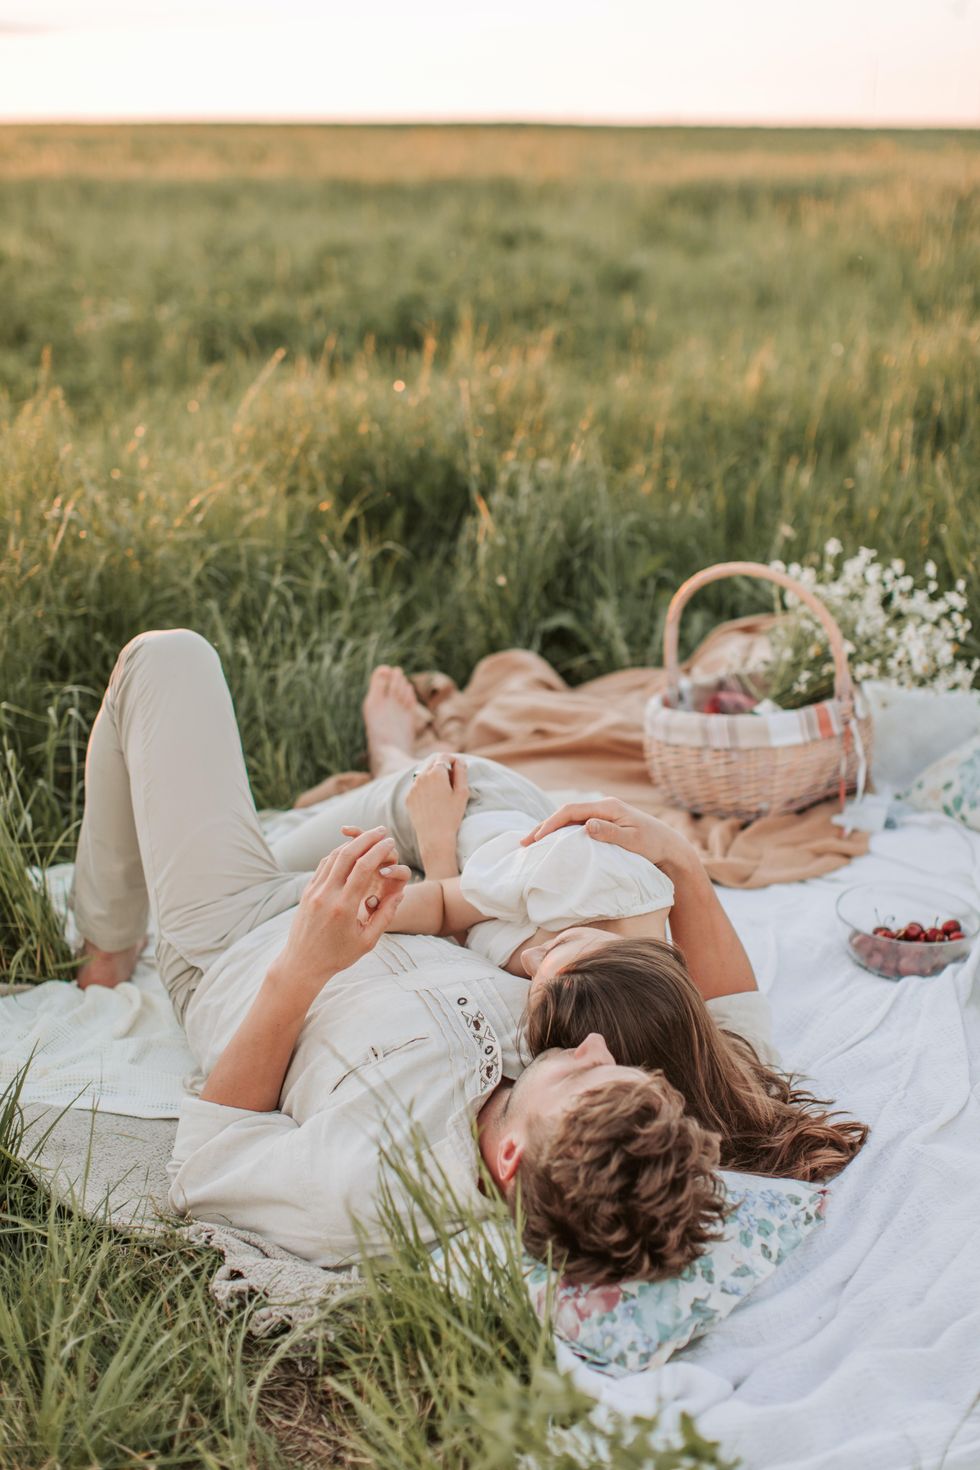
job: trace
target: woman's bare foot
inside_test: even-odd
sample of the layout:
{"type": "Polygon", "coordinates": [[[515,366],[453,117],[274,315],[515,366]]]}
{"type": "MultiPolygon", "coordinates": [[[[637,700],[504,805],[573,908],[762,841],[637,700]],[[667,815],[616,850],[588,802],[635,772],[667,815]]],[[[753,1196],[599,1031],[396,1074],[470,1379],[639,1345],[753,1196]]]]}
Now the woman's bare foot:
{"type": "Polygon", "coordinates": [[[103,951],[87,940],[83,940],[81,955],[87,957],[76,975],[78,986],[83,989],[96,985],[112,988],[130,979],[146,943],[147,935],[128,949],[116,952],[103,951]]]}
{"type": "Polygon", "coordinates": [[[369,765],[373,776],[385,775],[403,768],[415,759],[415,744],[418,727],[426,717],[426,712],[417,700],[414,689],[401,668],[382,665],[373,671],[362,707],[367,738],[369,765]]]}

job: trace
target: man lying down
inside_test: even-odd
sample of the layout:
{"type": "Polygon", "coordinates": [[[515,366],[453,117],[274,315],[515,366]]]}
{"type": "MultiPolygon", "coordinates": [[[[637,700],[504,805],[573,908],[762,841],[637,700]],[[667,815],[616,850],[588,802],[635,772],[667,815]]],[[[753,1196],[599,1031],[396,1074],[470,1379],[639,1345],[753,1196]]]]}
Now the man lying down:
{"type": "Polygon", "coordinates": [[[682,1270],[718,1231],[726,1211],[716,1165],[808,1178],[831,1178],[864,1142],[863,1125],[838,1121],[774,1069],[767,1009],[742,948],[689,844],[666,826],[615,801],[561,809],[529,782],[489,762],[439,756],[420,767],[411,757],[414,695],[400,670],[377,670],[364,709],[376,781],[329,803],[274,851],[266,843],[252,802],[230,695],[214,648],[192,631],[141,633],[120,653],[90,738],[72,904],[88,957],[79,984],[115,984],[129,976],[141,948],[150,903],[157,914],[157,964],[206,1082],[182,1110],[173,1159],[171,1201],[178,1212],[255,1231],[317,1265],[336,1268],[364,1250],[385,1251],[380,1202],[385,1191],[409,1208],[385,1158],[424,1149],[420,1165],[446,1180],[466,1211],[479,1206],[484,1188],[521,1200],[525,1246],[538,1257],[551,1250],[581,1280],[655,1279],[682,1270]],[[667,910],[675,949],[664,941],[667,910]],[[522,1038],[535,1060],[521,1061],[522,1038]]]}

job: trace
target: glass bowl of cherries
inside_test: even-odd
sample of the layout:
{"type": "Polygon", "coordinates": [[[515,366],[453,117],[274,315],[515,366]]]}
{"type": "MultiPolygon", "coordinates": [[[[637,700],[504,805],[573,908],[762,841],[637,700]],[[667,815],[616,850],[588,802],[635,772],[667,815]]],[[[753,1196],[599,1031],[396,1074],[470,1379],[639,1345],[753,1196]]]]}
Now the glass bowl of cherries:
{"type": "Polygon", "coordinates": [[[837,912],[845,932],[845,941],[852,959],[865,969],[881,977],[896,980],[911,976],[933,976],[968,954],[980,927],[980,916],[970,905],[942,890],[935,890],[916,886],[865,884],[846,891],[837,901],[837,912]]]}

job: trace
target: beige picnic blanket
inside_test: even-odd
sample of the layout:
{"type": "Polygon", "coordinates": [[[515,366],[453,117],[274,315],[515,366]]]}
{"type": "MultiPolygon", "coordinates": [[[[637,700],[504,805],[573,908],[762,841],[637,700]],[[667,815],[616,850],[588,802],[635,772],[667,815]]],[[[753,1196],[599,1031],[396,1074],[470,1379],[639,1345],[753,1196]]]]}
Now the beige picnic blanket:
{"type": "MultiPolygon", "coordinates": [[[[755,888],[821,876],[869,850],[867,833],[844,834],[830,819],[840,808],[831,800],[800,814],[766,817],[746,825],[735,819],[695,817],[666,803],[648,775],[643,752],[643,715],[647,699],[664,685],[665,672],[658,668],[629,668],[571,687],[542,656],[514,648],[483,658],[462,690],[444,673],[416,675],[412,682],[429,711],[429,720],[418,736],[416,755],[442,748],[489,757],[524,774],[546,790],[595,789],[620,798],[670,823],[697,845],[712,880],[730,887],[755,888]]],[[[706,679],[762,661],[774,616],[742,618],[722,625],[705,639],[683,668],[695,677],[706,679]]],[[[307,796],[319,799],[370,778],[352,771],[329,779],[307,796]]]]}

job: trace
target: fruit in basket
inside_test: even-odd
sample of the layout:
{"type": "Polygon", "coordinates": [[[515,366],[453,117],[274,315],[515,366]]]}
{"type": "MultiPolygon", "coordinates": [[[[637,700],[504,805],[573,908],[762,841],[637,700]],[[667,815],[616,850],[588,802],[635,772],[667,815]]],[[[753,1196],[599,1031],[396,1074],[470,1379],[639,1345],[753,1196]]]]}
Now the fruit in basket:
{"type": "Polygon", "coordinates": [[[758,702],[755,697],[740,690],[730,689],[718,689],[708,697],[704,704],[703,713],[708,714],[739,714],[746,713],[752,710],[758,702]]]}

